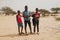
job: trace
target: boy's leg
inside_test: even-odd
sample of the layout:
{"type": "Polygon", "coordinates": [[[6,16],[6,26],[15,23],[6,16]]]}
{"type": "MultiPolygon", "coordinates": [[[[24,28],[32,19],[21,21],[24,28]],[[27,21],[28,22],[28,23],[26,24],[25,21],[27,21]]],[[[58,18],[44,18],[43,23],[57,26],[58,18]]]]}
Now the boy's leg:
{"type": "Polygon", "coordinates": [[[23,31],[23,27],[21,27],[21,34],[23,31]]]}
{"type": "Polygon", "coordinates": [[[39,33],[39,20],[37,20],[37,33],[39,33]]]}
{"type": "Polygon", "coordinates": [[[36,22],[33,18],[32,20],[34,28],[33,30],[35,34],[36,23],[36,22]]]}
{"type": "Polygon", "coordinates": [[[36,30],[35,31],[36,27],[34,24],[34,34],[36,30]]]}
{"type": "Polygon", "coordinates": [[[18,25],[18,32],[20,35],[20,27],[18,25]]]}
{"type": "Polygon", "coordinates": [[[34,21],[34,34],[36,30],[36,21],[34,21]]]}
{"type": "Polygon", "coordinates": [[[32,33],[31,24],[30,20],[29,19],[28,23],[30,31],[30,33],[32,33]]]}
{"type": "Polygon", "coordinates": [[[21,24],[21,32],[23,35],[23,24],[21,24]]]}
{"type": "Polygon", "coordinates": [[[25,27],[25,33],[27,33],[27,29],[26,31],[27,25],[27,21],[24,21],[25,27]]]}

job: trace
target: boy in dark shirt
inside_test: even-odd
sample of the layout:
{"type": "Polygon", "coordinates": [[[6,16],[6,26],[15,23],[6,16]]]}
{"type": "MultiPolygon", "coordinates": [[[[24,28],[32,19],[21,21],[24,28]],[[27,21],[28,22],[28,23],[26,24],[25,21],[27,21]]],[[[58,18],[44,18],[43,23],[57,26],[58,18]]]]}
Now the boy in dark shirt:
{"type": "Polygon", "coordinates": [[[34,29],[34,34],[37,26],[37,33],[39,33],[39,21],[40,13],[38,12],[38,8],[36,8],[36,12],[32,15],[33,19],[32,18],[34,29]]]}

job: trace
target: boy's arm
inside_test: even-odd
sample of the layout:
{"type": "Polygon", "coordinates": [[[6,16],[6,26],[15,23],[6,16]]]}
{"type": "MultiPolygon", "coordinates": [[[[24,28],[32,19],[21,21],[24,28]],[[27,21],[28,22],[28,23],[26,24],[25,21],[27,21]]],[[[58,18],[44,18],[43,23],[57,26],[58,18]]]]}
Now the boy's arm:
{"type": "Polygon", "coordinates": [[[32,17],[34,17],[35,13],[34,15],[34,11],[32,14],[32,17]]]}
{"type": "Polygon", "coordinates": [[[40,19],[40,14],[41,14],[39,11],[39,17],[40,19]]]}
{"type": "Polygon", "coordinates": [[[21,17],[23,17],[22,14],[21,17]]]}
{"type": "Polygon", "coordinates": [[[33,13],[31,11],[30,13],[30,17],[32,17],[33,13]]]}
{"type": "Polygon", "coordinates": [[[22,13],[21,12],[20,16],[23,17],[22,15],[24,14],[22,13]]]}

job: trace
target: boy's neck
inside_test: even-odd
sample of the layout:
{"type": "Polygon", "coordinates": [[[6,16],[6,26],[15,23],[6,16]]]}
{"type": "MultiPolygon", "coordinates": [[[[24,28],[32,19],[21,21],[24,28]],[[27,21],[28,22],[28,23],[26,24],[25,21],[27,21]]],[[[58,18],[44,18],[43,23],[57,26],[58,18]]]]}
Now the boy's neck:
{"type": "Polygon", "coordinates": [[[38,13],[38,11],[35,12],[38,13]]]}
{"type": "Polygon", "coordinates": [[[20,13],[17,14],[20,15],[20,13]]]}

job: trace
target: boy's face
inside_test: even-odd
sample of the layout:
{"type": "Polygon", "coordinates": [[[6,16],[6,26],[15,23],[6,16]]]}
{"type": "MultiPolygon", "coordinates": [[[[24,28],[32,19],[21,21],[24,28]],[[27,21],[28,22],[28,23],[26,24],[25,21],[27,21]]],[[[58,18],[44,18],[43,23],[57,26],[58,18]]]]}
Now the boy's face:
{"type": "Polygon", "coordinates": [[[38,9],[36,9],[36,12],[38,12],[38,9]]]}
{"type": "Polygon", "coordinates": [[[38,8],[36,8],[36,13],[38,13],[38,8]]]}
{"type": "Polygon", "coordinates": [[[20,11],[19,10],[18,15],[20,15],[20,11]]]}
{"type": "Polygon", "coordinates": [[[28,9],[27,5],[26,7],[25,5],[25,11],[29,10],[28,9]]]}

